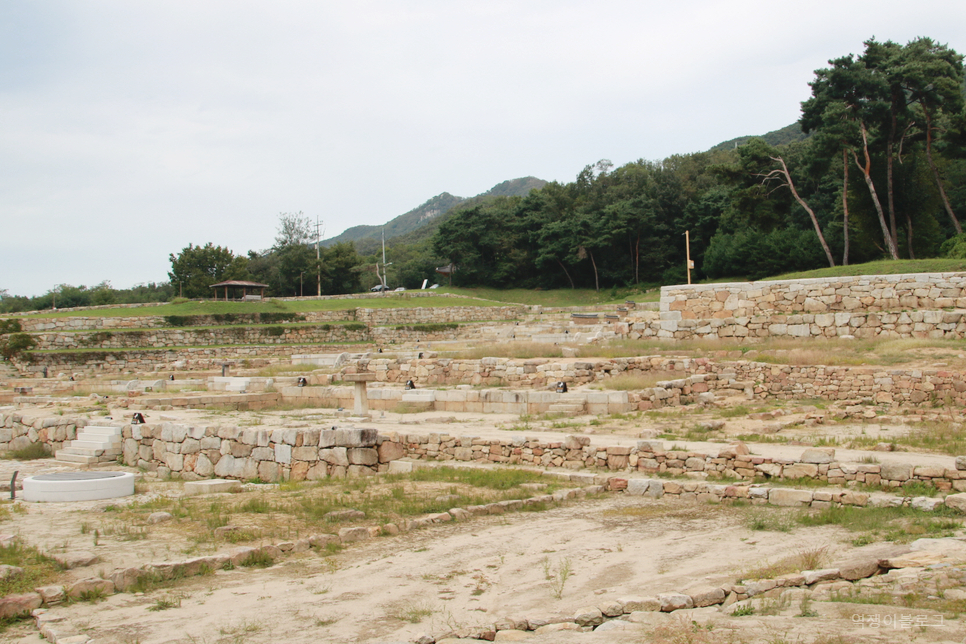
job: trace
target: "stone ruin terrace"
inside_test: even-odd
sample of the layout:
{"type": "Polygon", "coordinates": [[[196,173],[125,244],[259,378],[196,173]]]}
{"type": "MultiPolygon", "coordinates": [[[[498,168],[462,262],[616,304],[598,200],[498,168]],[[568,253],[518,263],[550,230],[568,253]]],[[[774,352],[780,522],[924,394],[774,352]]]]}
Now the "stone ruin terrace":
{"type": "MultiPolygon", "coordinates": [[[[101,335],[99,354],[56,364],[50,378],[38,377],[39,361],[0,375],[0,449],[10,453],[41,443],[58,458],[0,461],[0,478],[79,469],[132,471],[140,477],[134,498],[59,504],[9,503],[0,508],[0,540],[37,548],[63,563],[41,575],[28,563],[1,570],[0,616],[14,620],[0,636],[16,642],[451,642],[467,640],[554,642],[960,642],[966,630],[959,616],[966,607],[966,459],[952,449],[962,437],[966,359],[949,340],[960,339],[961,275],[941,275],[664,288],[660,310],[506,311],[504,323],[466,309],[455,328],[431,331],[367,325],[365,345],[258,344],[249,328],[234,335],[244,345],[178,350],[176,337],[163,352],[101,335]],[[809,344],[759,350],[760,362],[726,344],[728,338],[792,341],[813,336],[844,338],[841,342],[920,338],[914,358],[893,365],[804,363],[809,344]],[[593,356],[608,343],[636,336],[688,340],[715,335],[721,343],[702,355],[593,356]],[[451,349],[503,341],[559,344],[563,358],[459,358],[451,349]],[[496,468],[505,482],[494,487],[482,477],[496,468]],[[147,422],[129,423],[136,410],[147,422]]],[[[91,318],[70,330],[33,329],[53,349],[69,334],[99,334],[91,318]]]]}

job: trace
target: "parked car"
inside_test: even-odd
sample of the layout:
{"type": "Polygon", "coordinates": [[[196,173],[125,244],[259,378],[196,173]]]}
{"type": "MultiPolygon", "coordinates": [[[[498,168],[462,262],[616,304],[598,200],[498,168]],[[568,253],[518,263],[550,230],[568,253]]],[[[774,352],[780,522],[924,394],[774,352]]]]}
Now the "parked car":
{"type": "Polygon", "coordinates": [[[371,292],[379,292],[392,290],[387,286],[385,286],[380,284],[375,286],[370,289],[371,292]]]}
{"type": "Polygon", "coordinates": [[[406,291],[406,288],[404,287],[399,287],[395,289],[395,292],[399,292],[406,291]]]}

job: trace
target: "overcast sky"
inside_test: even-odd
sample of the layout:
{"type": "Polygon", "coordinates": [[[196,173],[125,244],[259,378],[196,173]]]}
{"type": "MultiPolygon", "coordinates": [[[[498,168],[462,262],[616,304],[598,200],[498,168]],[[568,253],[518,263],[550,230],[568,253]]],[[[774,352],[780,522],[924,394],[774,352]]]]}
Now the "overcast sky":
{"type": "Polygon", "coordinates": [[[583,167],[605,157],[616,164],[704,150],[723,140],[777,129],[796,121],[813,73],[832,57],[862,51],[862,41],[873,36],[902,43],[926,35],[966,53],[966,2],[949,0],[670,1],[384,0],[335,1],[54,1],[0,0],[0,288],[19,295],[38,295],[61,283],[91,286],[108,279],[116,288],[167,280],[168,256],[191,243],[224,245],[239,254],[271,246],[280,213],[299,211],[324,221],[326,238],[357,224],[382,224],[444,191],[472,197],[507,179],[531,175],[547,180],[571,181],[583,167]]]}

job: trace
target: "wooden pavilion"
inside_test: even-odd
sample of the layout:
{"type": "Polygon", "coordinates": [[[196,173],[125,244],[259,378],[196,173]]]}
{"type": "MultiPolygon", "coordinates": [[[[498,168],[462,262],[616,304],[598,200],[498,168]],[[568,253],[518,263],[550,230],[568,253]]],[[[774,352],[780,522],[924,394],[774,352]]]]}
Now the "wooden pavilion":
{"type": "Polygon", "coordinates": [[[210,288],[215,289],[215,299],[218,300],[218,293],[217,289],[223,287],[225,291],[224,301],[229,301],[229,289],[233,290],[237,295],[237,289],[242,289],[242,300],[248,295],[247,291],[250,290],[254,291],[258,289],[260,298],[264,298],[264,291],[269,285],[251,281],[235,280],[229,280],[223,282],[210,285],[210,288]]]}

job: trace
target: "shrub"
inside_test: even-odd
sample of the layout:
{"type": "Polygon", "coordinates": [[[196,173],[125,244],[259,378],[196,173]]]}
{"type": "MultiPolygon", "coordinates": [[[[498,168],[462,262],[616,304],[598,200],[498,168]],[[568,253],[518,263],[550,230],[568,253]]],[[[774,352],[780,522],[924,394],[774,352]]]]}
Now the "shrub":
{"type": "Polygon", "coordinates": [[[0,335],[23,332],[21,321],[17,319],[5,319],[0,321],[0,335]]]}
{"type": "Polygon", "coordinates": [[[35,442],[26,447],[15,450],[8,451],[4,457],[20,461],[41,459],[50,457],[51,455],[46,445],[41,442],[35,442]]]}
{"type": "Polygon", "coordinates": [[[193,316],[184,316],[173,315],[169,316],[164,316],[164,321],[167,326],[174,327],[182,327],[191,325],[193,321],[193,316]]]}
{"type": "Polygon", "coordinates": [[[13,333],[0,338],[0,352],[8,361],[24,351],[28,351],[37,344],[33,337],[25,333],[13,333]]]}

